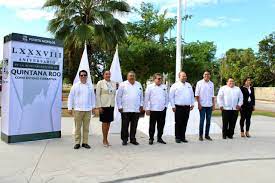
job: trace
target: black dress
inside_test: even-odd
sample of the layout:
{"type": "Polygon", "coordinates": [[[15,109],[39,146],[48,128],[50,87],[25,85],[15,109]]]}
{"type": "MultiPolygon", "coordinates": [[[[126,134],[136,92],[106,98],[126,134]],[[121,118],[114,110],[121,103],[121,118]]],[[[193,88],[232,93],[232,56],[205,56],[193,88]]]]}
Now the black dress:
{"type": "Polygon", "coordinates": [[[113,121],[114,121],[114,107],[102,107],[103,112],[101,113],[100,114],[100,121],[103,122],[109,123],[113,121]]]}

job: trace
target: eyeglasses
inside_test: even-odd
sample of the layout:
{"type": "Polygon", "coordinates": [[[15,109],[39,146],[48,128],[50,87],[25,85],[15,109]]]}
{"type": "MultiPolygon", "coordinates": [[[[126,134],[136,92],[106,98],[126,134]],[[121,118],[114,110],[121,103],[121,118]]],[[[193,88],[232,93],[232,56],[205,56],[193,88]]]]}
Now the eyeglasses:
{"type": "Polygon", "coordinates": [[[158,80],[162,80],[162,78],[155,78],[158,80]]]}
{"type": "Polygon", "coordinates": [[[88,75],[80,75],[80,77],[86,77],[88,75]]]}

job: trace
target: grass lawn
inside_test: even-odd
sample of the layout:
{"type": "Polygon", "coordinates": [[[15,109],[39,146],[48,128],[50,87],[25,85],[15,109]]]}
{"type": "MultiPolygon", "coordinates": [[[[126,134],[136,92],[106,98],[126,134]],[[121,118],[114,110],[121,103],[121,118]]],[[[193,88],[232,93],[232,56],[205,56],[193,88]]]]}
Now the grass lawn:
{"type": "MultiPolygon", "coordinates": [[[[275,113],[274,112],[266,111],[257,110],[253,112],[253,115],[260,115],[270,117],[275,117],[275,113]]],[[[213,116],[221,116],[221,111],[220,110],[216,110],[213,112],[213,116]]]]}

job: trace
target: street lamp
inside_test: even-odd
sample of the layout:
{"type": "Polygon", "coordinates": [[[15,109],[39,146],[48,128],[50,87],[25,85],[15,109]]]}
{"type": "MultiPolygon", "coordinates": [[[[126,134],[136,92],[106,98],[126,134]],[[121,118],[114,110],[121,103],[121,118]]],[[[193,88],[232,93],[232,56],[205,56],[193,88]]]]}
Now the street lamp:
{"type": "Polygon", "coordinates": [[[178,0],[177,18],[177,31],[176,48],[176,69],[175,76],[175,80],[176,82],[178,78],[178,74],[181,70],[181,59],[182,55],[181,57],[182,52],[181,48],[182,42],[182,0],[178,0]]]}

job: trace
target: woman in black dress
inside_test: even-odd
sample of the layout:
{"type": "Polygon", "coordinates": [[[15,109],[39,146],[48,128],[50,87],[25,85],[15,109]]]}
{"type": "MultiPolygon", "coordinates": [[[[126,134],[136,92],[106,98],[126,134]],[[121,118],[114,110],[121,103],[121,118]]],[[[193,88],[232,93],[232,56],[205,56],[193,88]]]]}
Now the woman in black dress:
{"type": "Polygon", "coordinates": [[[243,105],[242,105],[240,113],[241,113],[240,125],[241,133],[241,137],[245,137],[245,136],[249,138],[250,136],[249,132],[251,121],[251,117],[252,113],[255,109],[255,96],[254,89],[251,85],[251,77],[250,79],[249,77],[244,80],[243,84],[240,88],[243,94],[243,105]],[[245,129],[246,130],[244,134],[244,125],[246,126],[245,129]]]}
{"type": "Polygon", "coordinates": [[[108,139],[108,134],[110,126],[110,124],[114,119],[114,114],[115,98],[117,86],[116,82],[114,82],[110,80],[111,75],[111,71],[106,71],[102,74],[104,79],[100,81],[97,83],[96,94],[96,105],[99,111],[100,115],[100,120],[102,123],[103,143],[104,146],[106,147],[110,146],[108,139]]]}

